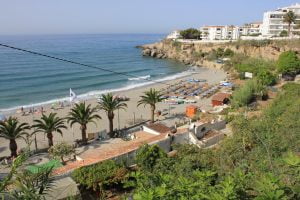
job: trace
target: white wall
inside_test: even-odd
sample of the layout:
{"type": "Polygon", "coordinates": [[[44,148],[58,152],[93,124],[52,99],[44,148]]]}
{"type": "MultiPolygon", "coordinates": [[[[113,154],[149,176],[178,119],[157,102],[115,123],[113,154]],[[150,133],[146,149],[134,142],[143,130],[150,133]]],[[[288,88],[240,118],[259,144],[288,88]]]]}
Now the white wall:
{"type": "Polygon", "coordinates": [[[142,126],[142,130],[148,133],[156,135],[160,135],[160,133],[151,129],[146,126],[142,126]]]}

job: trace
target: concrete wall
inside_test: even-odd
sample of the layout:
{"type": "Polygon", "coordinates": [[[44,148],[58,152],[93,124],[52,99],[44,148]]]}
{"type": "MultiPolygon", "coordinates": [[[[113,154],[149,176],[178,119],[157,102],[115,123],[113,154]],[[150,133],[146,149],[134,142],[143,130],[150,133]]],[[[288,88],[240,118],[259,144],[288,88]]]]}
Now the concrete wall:
{"type": "Polygon", "coordinates": [[[220,142],[224,137],[224,133],[221,133],[219,134],[206,139],[201,139],[203,140],[199,141],[199,145],[203,148],[208,148],[220,142]]]}
{"type": "Polygon", "coordinates": [[[178,134],[171,137],[173,137],[173,141],[171,141],[175,144],[185,144],[189,143],[189,132],[185,132],[187,133],[178,134]]]}
{"type": "Polygon", "coordinates": [[[211,130],[211,124],[209,123],[204,123],[206,124],[202,124],[198,126],[195,128],[195,132],[194,132],[197,138],[201,139],[205,134],[206,133],[210,130],[211,130]]]}
{"type": "Polygon", "coordinates": [[[226,121],[224,120],[219,120],[221,121],[216,121],[212,123],[205,123],[196,125],[195,130],[194,128],[194,133],[197,137],[199,139],[203,138],[205,134],[209,131],[213,129],[218,130],[224,129],[226,126],[226,121]]]}

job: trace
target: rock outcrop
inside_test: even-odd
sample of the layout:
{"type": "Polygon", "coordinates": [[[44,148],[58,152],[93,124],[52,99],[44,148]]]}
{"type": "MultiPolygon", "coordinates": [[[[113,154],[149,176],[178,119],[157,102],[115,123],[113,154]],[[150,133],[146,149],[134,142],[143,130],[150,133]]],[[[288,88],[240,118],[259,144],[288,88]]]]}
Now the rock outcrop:
{"type": "Polygon", "coordinates": [[[300,52],[300,40],[294,41],[242,41],[229,43],[189,43],[175,42],[171,40],[164,40],[157,43],[140,46],[142,49],[142,56],[149,56],[160,59],[168,58],[170,59],[174,59],[188,65],[202,66],[211,67],[216,67],[220,69],[221,65],[214,62],[211,62],[206,59],[202,55],[208,54],[210,52],[214,49],[222,48],[225,49],[230,49],[236,53],[241,53],[253,57],[261,57],[265,59],[276,60],[281,53],[288,50],[292,50],[300,52]]]}

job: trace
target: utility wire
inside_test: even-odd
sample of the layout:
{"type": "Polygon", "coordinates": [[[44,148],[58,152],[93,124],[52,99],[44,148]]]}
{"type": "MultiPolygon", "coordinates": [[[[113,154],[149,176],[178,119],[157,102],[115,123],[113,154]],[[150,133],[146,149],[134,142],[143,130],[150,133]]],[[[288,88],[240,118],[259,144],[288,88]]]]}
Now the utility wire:
{"type": "MultiPolygon", "coordinates": [[[[78,62],[70,60],[63,58],[61,58],[45,54],[33,51],[20,48],[0,43],[0,46],[7,48],[32,54],[52,59],[58,60],[60,61],[69,63],[86,67],[94,69],[96,69],[109,72],[120,75],[128,77],[136,78],[140,78],[140,77],[127,73],[119,72],[103,68],[91,65],[78,62]]],[[[171,85],[160,81],[151,80],[150,78],[149,78],[144,79],[152,82],[170,86],[171,85]]]]}

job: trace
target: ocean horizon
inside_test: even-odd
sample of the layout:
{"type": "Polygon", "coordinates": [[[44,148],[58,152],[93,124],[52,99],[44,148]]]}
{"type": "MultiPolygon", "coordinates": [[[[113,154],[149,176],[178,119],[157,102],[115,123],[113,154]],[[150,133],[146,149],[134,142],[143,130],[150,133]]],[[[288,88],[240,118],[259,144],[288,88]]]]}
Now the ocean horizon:
{"type": "Polygon", "coordinates": [[[156,42],[164,38],[165,34],[72,34],[70,35],[64,34],[62,35],[28,35],[0,36],[1,43],[58,57],[99,67],[117,72],[128,73],[134,76],[134,78],[99,70],[76,65],[34,55],[2,47],[0,47],[0,92],[1,96],[0,105],[0,112],[7,112],[22,107],[26,108],[45,104],[49,104],[60,101],[68,100],[70,87],[77,94],[80,99],[84,99],[94,97],[103,93],[112,92],[120,92],[142,86],[151,84],[156,80],[162,81],[175,79],[187,75],[187,70],[186,66],[178,62],[166,59],[157,59],[141,56],[141,50],[135,46],[156,42]]]}

